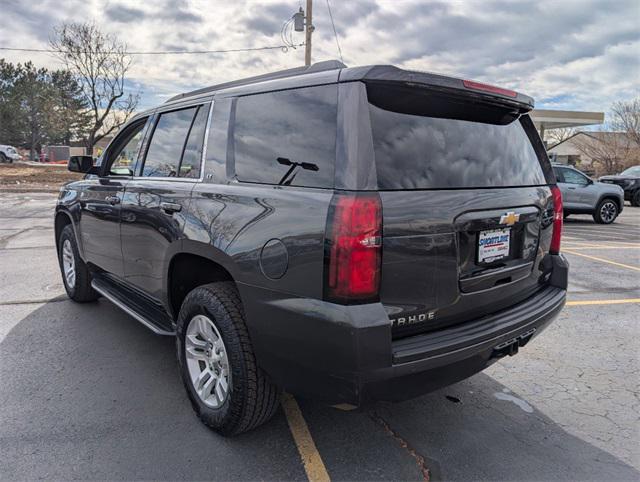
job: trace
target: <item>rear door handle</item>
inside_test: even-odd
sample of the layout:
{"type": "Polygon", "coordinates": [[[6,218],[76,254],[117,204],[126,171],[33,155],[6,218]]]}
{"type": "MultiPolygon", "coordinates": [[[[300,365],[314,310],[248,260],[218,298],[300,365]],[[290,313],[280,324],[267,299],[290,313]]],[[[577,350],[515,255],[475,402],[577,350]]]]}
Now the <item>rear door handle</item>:
{"type": "Polygon", "coordinates": [[[160,206],[163,211],[168,214],[172,214],[178,212],[180,212],[183,206],[177,203],[166,202],[162,202],[161,201],[160,206]]]}
{"type": "Polygon", "coordinates": [[[105,199],[109,204],[114,205],[119,204],[120,202],[120,198],[117,196],[106,196],[105,199]]]}

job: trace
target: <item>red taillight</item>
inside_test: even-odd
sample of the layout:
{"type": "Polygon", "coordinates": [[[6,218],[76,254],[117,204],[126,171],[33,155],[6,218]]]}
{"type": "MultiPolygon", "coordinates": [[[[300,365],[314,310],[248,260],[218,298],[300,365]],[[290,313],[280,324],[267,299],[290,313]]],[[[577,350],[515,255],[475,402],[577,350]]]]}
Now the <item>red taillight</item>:
{"type": "Polygon", "coordinates": [[[344,302],[358,302],[373,301],[377,298],[380,279],[382,221],[382,210],[379,194],[334,195],[327,225],[326,298],[333,301],[344,302]]]}
{"type": "Polygon", "coordinates": [[[562,195],[560,190],[557,186],[553,186],[551,189],[553,200],[553,228],[550,249],[550,254],[560,254],[561,240],[563,221],[563,208],[562,195]]]}
{"type": "Polygon", "coordinates": [[[469,89],[499,94],[514,98],[517,97],[517,93],[514,91],[474,81],[468,80],[463,80],[463,85],[469,89]]]}

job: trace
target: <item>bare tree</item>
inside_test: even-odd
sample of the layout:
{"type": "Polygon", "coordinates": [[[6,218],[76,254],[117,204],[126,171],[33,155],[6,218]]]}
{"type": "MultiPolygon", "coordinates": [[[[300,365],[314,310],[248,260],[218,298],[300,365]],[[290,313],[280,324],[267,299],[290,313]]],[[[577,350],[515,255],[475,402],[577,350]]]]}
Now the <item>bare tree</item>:
{"type": "Polygon", "coordinates": [[[612,174],[620,172],[632,162],[636,152],[630,141],[623,133],[617,132],[586,132],[582,135],[576,136],[574,144],[579,151],[585,156],[590,159],[598,174],[612,174]]]}
{"type": "Polygon", "coordinates": [[[125,77],[131,66],[131,58],[127,53],[126,45],[111,35],[102,33],[94,23],[64,23],[54,30],[54,37],[50,42],[53,49],[57,51],[59,56],[69,70],[76,75],[91,114],[91,124],[88,129],[86,145],[90,153],[99,140],[115,131],[131,117],[139,101],[139,93],[125,93],[125,77]]]}
{"type": "Polygon", "coordinates": [[[551,147],[560,143],[571,137],[579,131],[574,128],[555,128],[553,129],[549,129],[545,131],[545,137],[548,142],[548,145],[551,147]]]}
{"type": "Polygon", "coordinates": [[[610,122],[612,130],[621,132],[625,132],[630,140],[640,147],[640,97],[629,101],[618,101],[613,104],[611,110],[611,118],[610,122]]]}

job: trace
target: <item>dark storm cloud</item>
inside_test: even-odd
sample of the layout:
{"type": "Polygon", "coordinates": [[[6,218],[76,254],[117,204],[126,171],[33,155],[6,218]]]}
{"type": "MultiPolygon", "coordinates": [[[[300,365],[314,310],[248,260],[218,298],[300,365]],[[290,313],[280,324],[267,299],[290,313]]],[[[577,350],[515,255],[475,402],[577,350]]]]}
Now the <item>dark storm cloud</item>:
{"type": "Polygon", "coordinates": [[[390,59],[394,63],[401,63],[426,56],[447,55],[466,60],[464,67],[465,72],[480,74],[487,66],[526,62],[546,57],[557,62],[569,62],[577,59],[601,55],[608,45],[638,39],[638,29],[611,28],[605,38],[591,36],[586,33],[588,29],[606,21],[607,12],[594,7],[597,2],[563,3],[553,4],[553,8],[533,2],[496,2],[483,2],[481,11],[458,13],[452,7],[441,4],[426,6],[420,3],[412,5],[400,13],[383,13],[375,17],[372,23],[375,28],[392,32],[397,54],[390,59]]]}
{"type": "Polygon", "coordinates": [[[203,23],[203,18],[201,15],[195,14],[187,10],[182,7],[176,7],[178,8],[164,10],[156,16],[158,18],[168,20],[179,23],[203,23]]]}
{"type": "Polygon", "coordinates": [[[253,15],[246,18],[245,23],[248,31],[256,31],[268,36],[280,33],[283,23],[291,18],[293,14],[297,11],[295,4],[291,3],[277,3],[267,5],[258,9],[254,10],[253,15]]]}
{"type": "Polygon", "coordinates": [[[261,33],[267,35],[272,35],[279,32],[284,20],[275,18],[253,17],[255,18],[250,18],[246,21],[246,25],[247,29],[261,33]]]}
{"type": "MultiPolygon", "coordinates": [[[[613,101],[637,96],[640,73],[638,54],[640,44],[638,0],[472,0],[440,1],[418,0],[330,0],[336,29],[345,61],[349,66],[391,62],[401,67],[457,75],[506,86],[529,93],[556,108],[592,110],[606,109],[613,101]]],[[[0,30],[0,45],[45,48],[54,26],[64,21],[96,21],[100,28],[139,50],[229,49],[277,44],[282,24],[297,11],[300,2],[289,0],[192,1],[162,0],[153,3],[133,2],[129,0],[33,0],[0,0],[3,23],[12,27],[0,30]]],[[[277,49],[270,51],[198,56],[135,56],[131,76],[143,84],[150,99],[195,87],[294,66],[302,62],[303,49],[289,50],[286,54],[277,49]]],[[[314,2],[314,61],[337,58],[339,54],[325,0],[314,2]]],[[[17,52],[4,52],[8,61],[19,62],[30,59],[50,68],[54,60],[47,54],[26,55],[17,52]]],[[[303,41],[303,33],[294,33],[294,42],[303,41]]]]}
{"type": "Polygon", "coordinates": [[[199,23],[203,21],[202,17],[187,10],[184,5],[169,2],[165,7],[154,9],[154,12],[147,12],[141,9],[124,5],[109,5],[105,10],[105,14],[108,20],[121,23],[125,23],[140,22],[146,19],[152,19],[169,20],[176,23],[199,23]]]}
{"type": "MultiPolygon", "coordinates": [[[[349,31],[357,30],[361,24],[370,18],[374,17],[376,13],[380,11],[379,5],[373,0],[354,0],[347,2],[343,2],[332,0],[331,5],[336,30],[339,37],[344,36],[349,31]]],[[[316,28],[314,35],[320,37],[324,40],[334,42],[334,35],[332,27],[325,2],[321,2],[318,6],[314,7],[314,24],[316,28]]]]}
{"type": "Polygon", "coordinates": [[[124,23],[128,23],[144,19],[145,15],[144,11],[139,9],[122,5],[111,5],[105,9],[105,14],[108,20],[116,22],[124,23]]]}
{"type": "MultiPolygon", "coordinates": [[[[51,15],[51,10],[56,8],[58,12],[63,12],[69,7],[66,5],[53,5],[48,2],[44,2],[36,6],[29,2],[25,2],[21,0],[3,0],[0,9],[2,13],[2,20],[7,38],[12,38],[12,29],[5,28],[10,24],[15,25],[13,22],[19,23],[20,27],[28,32],[31,45],[41,45],[48,42],[51,32],[52,27],[56,24],[56,20],[55,16],[51,15]]],[[[25,47],[28,45],[17,45],[21,47],[25,47]]]]}
{"type": "MultiPolygon", "coordinates": [[[[337,2],[334,0],[331,4],[334,15],[334,19],[337,28],[349,28],[354,26],[371,15],[374,14],[380,10],[379,4],[372,0],[364,0],[345,2],[337,2]]],[[[325,12],[320,12],[322,16],[325,12]]]]}

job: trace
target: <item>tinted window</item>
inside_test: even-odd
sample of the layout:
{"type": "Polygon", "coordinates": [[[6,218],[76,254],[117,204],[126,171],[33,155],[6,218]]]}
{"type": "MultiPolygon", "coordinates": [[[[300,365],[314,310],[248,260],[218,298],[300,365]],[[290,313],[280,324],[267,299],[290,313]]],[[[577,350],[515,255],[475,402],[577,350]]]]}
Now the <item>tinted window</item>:
{"type": "Polygon", "coordinates": [[[184,152],[180,166],[179,177],[199,178],[203,147],[205,130],[208,116],[209,106],[200,106],[192,125],[187,142],[185,146],[184,152]]]}
{"type": "MultiPolygon", "coordinates": [[[[411,114],[382,109],[370,103],[370,112],[379,189],[465,188],[536,185],[546,184],[545,177],[536,153],[522,124],[517,119],[504,124],[473,121],[456,118],[444,118],[411,114]]],[[[407,107],[412,109],[411,102],[407,101],[407,107]]],[[[468,104],[466,109],[474,109],[468,104]]]]}
{"type": "Polygon", "coordinates": [[[110,156],[112,160],[109,170],[109,175],[133,175],[134,170],[142,137],[145,121],[142,121],[124,135],[123,139],[118,141],[121,147],[117,147],[113,157],[110,156]]]}
{"type": "Polygon", "coordinates": [[[226,179],[226,168],[227,146],[229,119],[231,107],[231,99],[221,99],[214,102],[213,112],[207,142],[207,149],[205,166],[208,174],[212,174],[214,182],[226,179]]]}
{"type": "Polygon", "coordinates": [[[149,177],[176,177],[186,139],[190,129],[197,107],[164,113],[160,115],[153,133],[147,153],[142,175],[149,177]]]}
{"type": "Polygon", "coordinates": [[[586,185],[588,182],[586,177],[580,173],[572,169],[562,168],[561,169],[565,184],[566,183],[571,184],[586,185]]]}
{"type": "Polygon", "coordinates": [[[336,139],[337,99],[337,87],[332,85],[291,90],[242,97],[237,100],[234,129],[234,154],[236,175],[240,181],[273,184],[287,184],[297,186],[322,187],[333,187],[336,139]]]}

